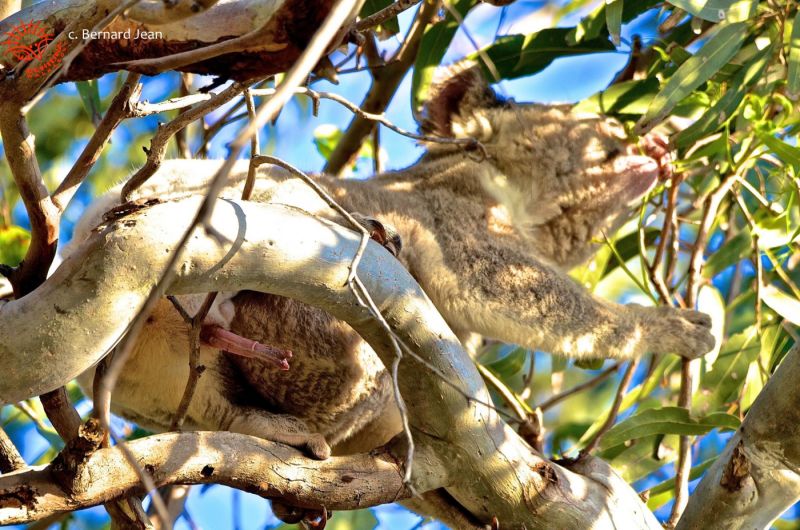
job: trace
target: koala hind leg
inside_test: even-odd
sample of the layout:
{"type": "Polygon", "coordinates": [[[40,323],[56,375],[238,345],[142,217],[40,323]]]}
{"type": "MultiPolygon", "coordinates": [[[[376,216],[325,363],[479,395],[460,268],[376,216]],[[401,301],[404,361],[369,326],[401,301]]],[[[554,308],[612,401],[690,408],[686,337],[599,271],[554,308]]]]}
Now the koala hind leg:
{"type": "Polygon", "coordinates": [[[309,453],[315,458],[322,460],[329,458],[332,450],[321,433],[311,433],[303,421],[291,415],[277,414],[272,414],[259,409],[251,409],[246,411],[237,413],[227,428],[229,431],[258,437],[303,449],[309,453]]]}
{"type": "MultiPolygon", "coordinates": [[[[230,380],[231,374],[226,373],[231,369],[221,353],[216,351],[211,354],[215,359],[201,359],[207,368],[199,381],[197,390],[188,410],[187,423],[191,423],[196,429],[222,430],[259,437],[274,442],[286,444],[303,450],[318,459],[328,459],[332,450],[321,433],[311,431],[303,420],[290,415],[274,413],[259,407],[239,404],[237,395],[241,392],[248,392],[246,388],[234,389],[235,384],[230,380]]],[[[208,350],[204,348],[206,355],[208,350]]]]}

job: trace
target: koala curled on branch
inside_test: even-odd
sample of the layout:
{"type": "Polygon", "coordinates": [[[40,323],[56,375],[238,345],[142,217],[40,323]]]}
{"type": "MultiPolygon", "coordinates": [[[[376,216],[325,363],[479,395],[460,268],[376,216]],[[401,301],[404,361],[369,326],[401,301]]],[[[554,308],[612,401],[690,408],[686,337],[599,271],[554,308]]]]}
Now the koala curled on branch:
{"type": "MultiPolygon", "coordinates": [[[[645,141],[642,150],[627,143],[621,126],[610,119],[572,115],[567,107],[499,102],[475,68],[462,70],[437,85],[427,106],[427,130],[443,135],[477,138],[483,147],[469,151],[463,145],[435,144],[414,166],[361,181],[319,176],[317,181],[348,211],[370,213],[364,222],[383,231],[382,238],[397,255],[459,336],[474,333],[575,358],[602,357],[630,359],[648,352],[697,357],[713,348],[709,316],[692,310],[617,304],[592,296],[564,273],[593,254],[593,239],[603,230],[610,232],[621,226],[634,204],[658,181],[665,151],[656,141],[645,141]]],[[[280,296],[244,291],[220,294],[206,321],[231,341],[230,348],[208,339],[201,347],[201,363],[205,368],[187,413],[185,428],[241,432],[303,448],[317,458],[326,458],[332,450],[342,454],[374,449],[402,430],[387,371],[371,348],[346,324],[313,307],[280,296]],[[292,352],[290,370],[279,370],[272,363],[233,351],[243,344],[246,351],[254,342],[292,352]]],[[[112,396],[114,412],[152,430],[169,429],[189,373],[187,325],[169,302],[163,299],[151,314],[112,396]]],[[[201,192],[222,163],[217,161],[174,160],[165,162],[153,178],[134,193],[133,199],[159,198],[167,200],[201,192]]],[[[346,225],[303,181],[273,167],[261,169],[252,200],[287,204],[346,225]]],[[[97,201],[78,226],[76,240],[101,223],[102,213],[120,204],[118,188],[97,201]]],[[[235,168],[223,197],[238,198],[248,169],[245,162],[235,168]]],[[[179,297],[190,312],[198,307],[203,296],[179,297]]],[[[91,388],[91,372],[80,377],[84,388],[91,388]]]]}

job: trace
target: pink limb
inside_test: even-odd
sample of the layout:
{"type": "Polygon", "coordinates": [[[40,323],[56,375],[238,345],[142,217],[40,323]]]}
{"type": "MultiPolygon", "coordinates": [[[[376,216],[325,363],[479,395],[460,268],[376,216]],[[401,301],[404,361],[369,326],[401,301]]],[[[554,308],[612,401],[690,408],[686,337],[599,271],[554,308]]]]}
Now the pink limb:
{"type": "Polygon", "coordinates": [[[289,370],[288,360],[293,356],[291,351],[268,346],[241,336],[214,324],[204,324],[201,330],[200,338],[203,343],[212,347],[237,355],[249,358],[258,359],[273,364],[281,370],[289,370]]]}

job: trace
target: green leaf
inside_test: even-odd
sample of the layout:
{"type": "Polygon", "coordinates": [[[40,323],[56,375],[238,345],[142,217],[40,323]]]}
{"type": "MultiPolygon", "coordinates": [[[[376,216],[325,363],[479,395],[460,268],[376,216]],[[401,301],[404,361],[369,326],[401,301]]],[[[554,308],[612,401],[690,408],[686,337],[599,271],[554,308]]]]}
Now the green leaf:
{"type": "Polygon", "coordinates": [[[761,287],[760,292],[760,296],[766,305],[785,319],[796,326],[800,326],[800,301],[771,284],[761,287]]]}
{"type": "Polygon", "coordinates": [[[767,133],[759,133],[758,136],[761,141],[777,156],[785,163],[794,167],[796,171],[800,170],[800,148],[791,145],[767,133]]]}
{"type": "Polygon", "coordinates": [[[576,105],[573,110],[577,112],[592,112],[608,115],[635,114],[639,115],[644,114],[653,98],[658,93],[659,85],[657,78],[648,78],[641,80],[633,80],[612,85],[607,89],[593,95],[576,105]]]}
{"type": "Polygon", "coordinates": [[[713,365],[707,367],[707,371],[702,374],[699,391],[694,397],[693,410],[702,413],[719,409],[738,399],[740,391],[744,383],[750,364],[755,361],[760,352],[759,339],[755,326],[751,326],[740,333],[730,336],[722,348],[713,365]]]}
{"type": "MultiPolygon", "coordinates": [[[[446,52],[459,26],[458,21],[449,10],[444,19],[428,27],[422,37],[413,70],[411,91],[412,99],[412,109],[419,111],[429,92],[435,72],[446,52]]],[[[476,4],[478,0],[457,0],[451,5],[451,9],[463,17],[476,4]]]]}
{"type": "Polygon", "coordinates": [[[88,81],[80,81],[75,83],[86,112],[93,123],[97,124],[101,118],[101,107],[98,84],[96,80],[92,80],[88,81]]]}
{"type": "Polygon", "coordinates": [[[602,368],[604,363],[604,359],[579,359],[574,362],[574,365],[579,368],[586,370],[597,370],[602,368]]]}
{"type": "MultiPolygon", "coordinates": [[[[364,2],[359,13],[359,17],[365,18],[387,7],[393,3],[393,0],[364,0],[364,2]]],[[[380,25],[378,27],[378,35],[382,40],[399,33],[399,23],[396,16],[385,21],[380,25]]]]}
{"type": "MultiPolygon", "coordinates": [[[[316,127],[313,133],[313,141],[319,153],[327,160],[341,139],[343,133],[339,128],[331,124],[323,124],[316,127]]],[[[358,158],[371,158],[375,155],[372,140],[368,138],[362,145],[357,155],[358,158]]]]}
{"type": "MultiPolygon", "coordinates": [[[[602,36],[609,27],[607,22],[608,18],[606,12],[608,7],[605,2],[581,20],[575,28],[571,29],[567,37],[567,42],[572,45],[579,43],[585,40],[590,40],[602,36]]],[[[630,1],[621,6],[621,12],[620,16],[621,22],[628,22],[642,13],[648,10],[659,2],[656,0],[638,0],[636,1],[630,1]]]]}
{"type": "MultiPolygon", "coordinates": [[[[604,277],[620,266],[620,262],[626,263],[634,257],[639,255],[640,249],[639,234],[637,230],[621,238],[614,242],[614,246],[617,254],[621,259],[617,259],[616,256],[608,261],[602,276],[604,277]]],[[[654,244],[662,233],[660,229],[652,228],[645,228],[644,243],[648,247],[654,244]]]]}
{"type": "Polygon", "coordinates": [[[738,429],[740,422],[736,416],[719,412],[700,418],[692,418],[687,410],[681,407],[663,407],[643,411],[624,420],[610,429],[601,440],[601,447],[608,448],[636,439],[657,434],[696,435],[702,435],[715,428],[732,429],[738,429]]]}
{"type": "Polygon", "coordinates": [[[652,101],[646,113],[637,124],[637,129],[641,131],[648,130],[656,123],[661,121],[676,105],[693,91],[709,79],[734,56],[742,45],[747,34],[749,26],[743,22],[722,25],[700,49],[697,53],[683,63],[667,81],[661,90],[652,101]]]}
{"type": "Polygon", "coordinates": [[[686,147],[693,144],[698,140],[716,131],[733,116],[751,85],[760,78],[771,57],[772,47],[767,47],[756,55],[752,60],[738,70],[737,74],[727,82],[727,89],[721,98],[699,118],[691,125],[674,136],[671,140],[672,144],[680,148],[686,147]]]}
{"type": "Polygon", "coordinates": [[[667,2],[691,14],[696,17],[712,22],[719,22],[723,21],[732,22],[741,22],[747,20],[755,14],[757,4],[757,0],[667,0],[667,2]]]}
{"type": "Polygon", "coordinates": [[[0,227],[0,264],[15,266],[19,264],[24,257],[30,242],[30,233],[26,230],[13,224],[12,226],[0,227]]]}
{"type": "Polygon", "coordinates": [[[704,266],[702,272],[704,277],[709,278],[713,278],[729,266],[736,264],[750,254],[752,250],[752,239],[749,231],[744,230],[729,239],[715,252],[709,257],[704,266]]]}
{"type": "Polygon", "coordinates": [[[598,456],[603,459],[608,461],[626,482],[632,483],[651,475],[666,464],[674,460],[679,443],[678,437],[673,435],[653,435],[635,440],[628,444],[621,444],[600,452],[598,456]]]}
{"type": "Polygon", "coordinates": [[[606,3],[606,25],[612,41],[616,47],[620,45],[620,35],[622,20],[623,0],[613,0],[609,3],[606,3]]]}
{"type": "Polygon", "coordinates": [[[330,124],[323,124],[316,127],[313,133],[313,141],[320,155],[326,160],[328,160],[342,136],[342,130],[335,126],[330,124]]]}
{"type": "Polygon", "coordinates": [[[478,61],[488,79],[494,79],[496,73],[501,79],[511,79],[533,74],[542,70],[558,58],[583,54],[613,51],[615,46],[604,38],[588,40],[577,45],[570,46],[566,39],[570,28],[551,28],[525,35],[517,34],[499,38],[492,44],[467,56],[471,60],[478,61]],[[486,64],[487,56],[491,65],[486,64]]]}
{"type": "MultiPolygon", "coordinates": [[[[664,481],[649,489],[649,498],[647,501],[647,505],[653,512],[672,499],[675,486],[675,478],[674,477],[664,481]]],[[[716,460],[718,456],[714,456],[696,465],[691,468],[689,480],[694,480],[700,477],[716,460]]]]}
{"type": "Polygon", "coordinates": [[[372,511],[368,509],[363,510],[349,511],[337,511],[327,524],[325,529],[332,530],[370,530],[374,528],[378,525],[378,521],[372,511]]]}
{"type": "Polygon", "coordinates": [[[755,226],[754,233],[758,235],[759,248],[764,249],[769,249],[783,246],[789,244],[794,238],[796,234],[795,227],[790,221],[787,223],[786,213],[777,216],[769,213],[755,216],[755,226]]]}
{"type": "Polygon", "coordinates": [[[789,43],[788,58],[787,87],[787,91],[792,97],[797,98],[800,94],[800,10],[793,20],[789,43]]]}
{"type": "Polygon", "coordinates": [[[487,362],[482,363],[499,377],[505,380],[519,373],[522,369],[529,354],[527,349],[518,347],[495,361],[487,362]]]}

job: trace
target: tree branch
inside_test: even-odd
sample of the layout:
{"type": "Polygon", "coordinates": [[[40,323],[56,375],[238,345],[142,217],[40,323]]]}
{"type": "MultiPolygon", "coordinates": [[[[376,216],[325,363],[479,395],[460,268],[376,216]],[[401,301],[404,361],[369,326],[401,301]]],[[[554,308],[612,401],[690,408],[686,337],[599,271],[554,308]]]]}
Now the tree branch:
{"type": "MultiPolygon", "coordinates": [[[[305,47],[308,38],[315,33],[334,4],[333,0],[317,0],[311,10],[305,0],[231,0],[216,5],[182,20],[157,24],[137,21],[134,17],[149,18],[134,7],[133,17],[119,18],[109,25],[104,33],[91,40],[56,82],[95,79],[107,73],[124,69],[141,73],[152,73],[153,69],[165,68],[175,55],[192,52],[189,63],[178,68],[182,71],[216,75],[241,81],[264,77],[285,71],[295,63],[305,47]],[[225,43],[255,32],[260,36],[230,45],[225,43]],[[153,65],[148,62],[125,64],[144,59],[157,59],[153,65]],[[150,38],[126,38],[126,32],[132,36],[146,34],[150,38]]],[[[0,23],[0,34],[5,34],[20,22],[43,21],[57,32],[55,37],[60,38],[65,27],[80,16],[87,4],[78,0],[55,0],[37,3],[18,12],[0,23]]],[[[83,35],[80,28],[71,35],[78,43],[83,35]]],[[[7,59],[0,57],[0,63],[11,66],[7,59]]],[[[203,0],[202,4],[206,6],[214,2],[203,0]]],[[[193,2],[179,2],[189,5],[193,2]]]]}
{"type": "Polygon", "coordinates": [[[740,427],[717,460],[706,472],[691,498],[677,526],[678,530],[712,527],[716,529],[766,528],[800,498],[800,410],[797,405],[800,401],[800,387],[796,384],[800,376],[800,345],[794,345],[753,403],[740,427]]]}
{"type": "MultiPolygon", "coordinates": [[[[140,464],[151,473],[157,485],[218,483],[244,490],[267,498],[279,498],[298,507],[350,510],[392,502],[410,495],[402,481],[402,467],[396,458],[386,449],[369,454],[330,458],[324,461],[314,460],[304,457],[295,449],[250,436],[225,432],[187,432],[156,435],[128,442],[128,447],[140,464]]],[[[0,476],[0,525],[17,524],[41,519],[57,513],[85,508],[128,496],[144,494],[138,474],[128,462],[118,446],[96,450],[78,468],[71,482],[71,494],[51,479],[55,464],[22,470],[0,476]]]]}
{"type": "MultiPolygon", "coordinates": [[[[435,454],[445,471],[430,472],[431,456],[417,457],[411,484],[420,493],[443,486],[442,475],[449,475],[446,491],[477,520],[488,523],[494,516],[506,527],[569,527],[589,519],[599,526],[625,520],[626,528],[658,528],[658,524],[629,486],[609,488],[608,484],[621,482],[608,465],[596,460],[591,475],[581,476],[547,461],[534,452],[485,404],[491,400],[476,368],[433,305],[403,267],[377,243],[370,241],[359,265],[359,277],[401,342],[412,346],[424,365],[411,356],[399,366],[399,387],[407,404],[418,455],[435,454]]],[[[0,357],[6,361],[6,377],[0,379],[0,402],[12,402],[58,386],[91,366],[118,340],[161,275],[173,248],[181,240],[202,199],[196,197],[145,208],[113,221],[81,243],[40,289],[26,297],[0,306],[0,357]]],[[[355,299],[347,283],[349,267],[361,241],[361,235],[287,207],[221,199],[216,205],[210,222],[226,243],[199,231],[188,241],[167,291],[176,294],[248,289],[291,297],[320,307],[350,324],[374,349],[388,367],[396,357],[383,328],[355,299]]]]}

